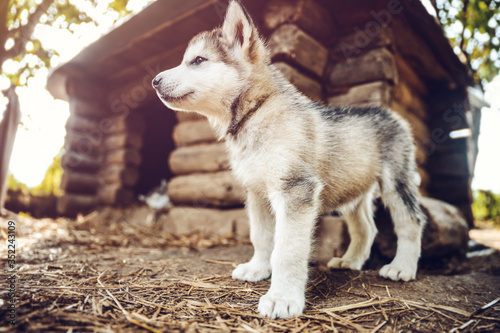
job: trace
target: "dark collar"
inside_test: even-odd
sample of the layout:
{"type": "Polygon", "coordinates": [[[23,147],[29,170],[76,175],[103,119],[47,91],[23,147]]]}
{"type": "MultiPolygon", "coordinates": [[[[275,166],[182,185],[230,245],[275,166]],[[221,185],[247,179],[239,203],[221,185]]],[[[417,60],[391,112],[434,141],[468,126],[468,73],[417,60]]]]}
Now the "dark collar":
{"type": "Polygon", "coordinates": [[[232,119],[227,131],[227,134],[232,135],[230,136],[236,137],[241,129],[243,128],[245,124],[255,113],[267,100],[271,95],[262,95],[256,102],[254,107],[247,111],[245,115],[238,121],[236,119],[237,115],[237,111],[240,105],[240,95],[235,99],[231,105],[232,119]]]}

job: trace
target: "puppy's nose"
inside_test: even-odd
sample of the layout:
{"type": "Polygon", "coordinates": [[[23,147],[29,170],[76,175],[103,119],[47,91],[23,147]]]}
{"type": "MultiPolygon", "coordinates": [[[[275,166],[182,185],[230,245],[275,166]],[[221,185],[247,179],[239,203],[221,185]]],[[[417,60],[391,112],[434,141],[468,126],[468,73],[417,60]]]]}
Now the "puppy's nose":
{"type": "Polygon", "coordinates": [[[157,88],[160,83],[161,83],[162,79],[162,78],[158,76],[154,78],[152,82],[153,87],[156,88],[157,88]]]}

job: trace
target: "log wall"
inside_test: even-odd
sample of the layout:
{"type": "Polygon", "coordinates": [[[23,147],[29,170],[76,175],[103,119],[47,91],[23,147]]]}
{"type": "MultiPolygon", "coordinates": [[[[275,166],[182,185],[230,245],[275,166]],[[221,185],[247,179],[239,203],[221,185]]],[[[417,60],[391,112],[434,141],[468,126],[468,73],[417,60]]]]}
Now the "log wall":
{"type": "Polygon", "coordinates": [[[140,114],[131,112],[119,115],[113,114],[102,92],[103,88],[97,83],[90,85],[88,79],[69,82],[67,90],[70,97],[70,116],[66,124],[65,153],[61,161],[63,172],[61,183],[63,194],[58,200],[58,213],[64,215],[74,215],[78,213],[85,213],[104,205],[126,204],[132,201],[134,197],[133,188],[137,181],[139,176],[138,168],[141,162],[142,135],[145,129],[144,122],[140,114]]]}

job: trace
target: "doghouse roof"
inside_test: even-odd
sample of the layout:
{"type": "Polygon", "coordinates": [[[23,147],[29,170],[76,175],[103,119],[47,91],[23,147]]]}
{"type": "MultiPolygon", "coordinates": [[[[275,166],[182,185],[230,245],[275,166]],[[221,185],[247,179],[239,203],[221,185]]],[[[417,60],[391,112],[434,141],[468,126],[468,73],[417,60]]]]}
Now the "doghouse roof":
{"type": "MultiPolygon", "coordinates": [[[[144,71],[148,64],[160,62],[165,65],[165,59],[172,59],[172,66],[177,64],[189,39],[200,31],[213,28],[222,22],[226,6],[219,0],[158,0],[133,17],[86,48],[73,59],[54,70],[48,79],[48,89],[55,98],[69,100],[65,85],[69,78],[88,78],[111,84],[118,82],[122,83],[135,77],[144,75],[144,71]]],[[[445,82],[450,88],[473,84],[470,73],[455,54],[437,22],[418,1],[401,0],[404,10],[399,17],[404,20],[404,28],[396,31],[405,37],[396,38],[398,50],[418,69],[420,74],[431,80],[445,82]]],[[[398,0],[362,0],[354,6],[352,2],[320,0],[321,4],[330,9],[333,19],[339,30],[350,30],[354,27],[364,27],[364,23],[374,19],[370,12],[389,8],[388,4],[398,0]],[[344,15],[349,12],[356,15],[344,15]]],[[[268,1],[242,1],[252,14],[260,12],[266,5],[268,1]]]]}

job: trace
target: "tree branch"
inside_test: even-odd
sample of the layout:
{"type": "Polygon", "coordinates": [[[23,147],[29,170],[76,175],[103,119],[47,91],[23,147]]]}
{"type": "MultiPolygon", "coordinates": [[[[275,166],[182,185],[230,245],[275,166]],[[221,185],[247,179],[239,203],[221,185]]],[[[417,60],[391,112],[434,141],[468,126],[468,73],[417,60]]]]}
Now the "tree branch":
{"type": "MultiPolygon", "coordinates": [[[[2,54],[5,54],[4,49],[7,38],[8,29],[7,24],[7,15],[9,7],[8,8],[9,1],[2,1],[0,4],[0,50],[2,54]]],[[[3,62],[0,57],[0,69],[3,62]]]]}
{"type": "MultiPolygon", "coordinates": [[[[19,29],[19,35],[15,38],[13,47],[4,53],[4,54],[0,59],[0,63],[3,63],[6,59],[13,58],[24,53],[26,45],[26,43],[30,40],[35,28],[43,14],[46,13],[49,8],[55,0],[43,0],[33,13],[28,17],[28,21],[26,25],[21,26],[19,29]]],[[[4,1],[7,3],[9,1],[4,1]]]]}

